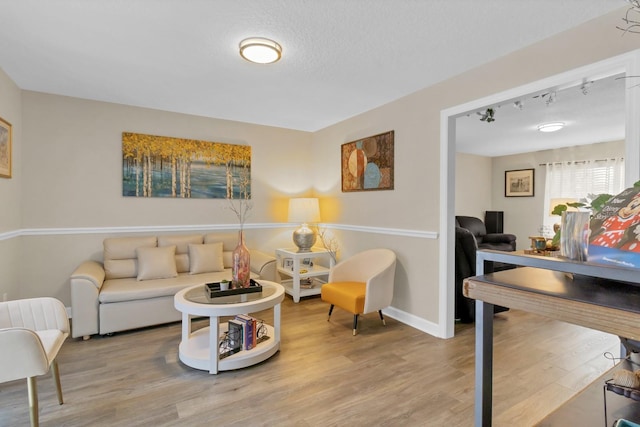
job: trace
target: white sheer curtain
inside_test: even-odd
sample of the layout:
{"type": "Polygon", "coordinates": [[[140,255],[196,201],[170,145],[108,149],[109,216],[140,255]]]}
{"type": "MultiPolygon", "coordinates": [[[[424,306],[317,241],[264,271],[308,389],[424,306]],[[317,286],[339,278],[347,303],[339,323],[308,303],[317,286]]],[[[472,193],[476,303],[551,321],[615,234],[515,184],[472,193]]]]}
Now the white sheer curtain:
{"type": "Polygon", "coordinates": [[[613,158],[611,159],[559,162],[545,164],[546,169],[545,192],[545,208],[543,222],[545,228],[543,233],[548,234],[554,223],[559,223],[561,218],[549,214],[558,201],[571,200],[579,201],[591,194],[599,194],[603,193],[616,194],[624,190],[624,158],[613,158]]]}

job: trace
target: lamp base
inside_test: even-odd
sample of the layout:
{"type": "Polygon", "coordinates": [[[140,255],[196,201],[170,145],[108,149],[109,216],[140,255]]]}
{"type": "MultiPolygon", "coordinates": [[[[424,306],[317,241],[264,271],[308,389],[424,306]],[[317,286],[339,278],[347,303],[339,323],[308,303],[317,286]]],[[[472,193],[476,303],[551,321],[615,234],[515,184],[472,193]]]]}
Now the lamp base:
{"type": "Polygon", "coordinates": [[[298,247],[298,253],[311,252],[311,248],[312,248],[316,241],[316,233],[312,229],[311,230],[305,222],[301,227],[293,232],[293,240],[294,244],[298,247]]]}

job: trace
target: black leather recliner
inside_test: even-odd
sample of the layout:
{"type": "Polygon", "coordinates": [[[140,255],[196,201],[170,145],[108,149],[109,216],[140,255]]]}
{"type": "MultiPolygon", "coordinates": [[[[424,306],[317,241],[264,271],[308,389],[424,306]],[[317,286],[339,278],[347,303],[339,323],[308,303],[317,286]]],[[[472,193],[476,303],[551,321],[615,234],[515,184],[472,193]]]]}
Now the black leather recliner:
{"type": "Polygon", "coordinates": [[[504,251],[516,251],[516,236],[512,234],[500,233],[487,233],[485,225],[479,218],[467,216],[456,216],[456,227],[461,227],[470,231],[475,238],[479,249],[488,249],[504,251]]]}
{"type": "MultiPolygon", "coordinates": [[[[516,237],[511,234],[487,234],[482,221],[477,218],[472,217],[456,216],[455,241],[455,319],[463,323],[471,323],[475,321],[475,300],[467,298],[462,293],[464,279],[476,275],[476,250],[481,249],[490,249],[510,251],[515,251],[516,237]],[[469,226],[472,230],[459,226],[462,224],[469,226]]],[[[514,268],[514,266],[500,263],[485,263],[485,274],[497,271],[514,268]]],[[[494,306],[494,313],[507,311],[508,307],[494,306]]]]}

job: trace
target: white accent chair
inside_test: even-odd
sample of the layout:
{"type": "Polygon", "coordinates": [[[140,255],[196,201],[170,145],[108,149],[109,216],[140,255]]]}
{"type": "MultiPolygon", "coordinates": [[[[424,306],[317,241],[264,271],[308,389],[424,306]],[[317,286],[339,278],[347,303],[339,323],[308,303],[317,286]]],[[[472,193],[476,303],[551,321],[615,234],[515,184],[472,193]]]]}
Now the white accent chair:
{"type": "Polygon", "coordinates": [[[385,325],[382,309],[388,307],[393,299],[396,256],[394,252],[388,249],[371,249],[359,253],[343,261],[332,268],[329,275],[328,282],[321,287],[321,299],[330,304],[327,322],[330,318],[334,305],[353,313],[353,335],[357,334],[358,315],[378,311],[381,321],[385,325]]]}
{"type": "Polygon", "coordinates": [[[31,425],[35,427],[39,426],[39,416],[36,377],[47,373],[50,366],[56,383],[59,404],[63,404],[63,400],[58,368],[56,357],[70,331],[69,322],[64,305],[56,298],[43,297],[28,299],[0,302],[0,383],[25,378],[27,379],[31,425]]]}

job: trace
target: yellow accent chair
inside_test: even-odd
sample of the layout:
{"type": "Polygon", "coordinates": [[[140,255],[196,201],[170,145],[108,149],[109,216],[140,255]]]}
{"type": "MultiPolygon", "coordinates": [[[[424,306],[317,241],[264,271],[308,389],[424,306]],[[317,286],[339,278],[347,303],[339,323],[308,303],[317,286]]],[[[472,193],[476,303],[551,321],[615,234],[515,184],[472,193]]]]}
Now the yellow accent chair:
{"type": "Polygon", "coordinates": [[[358,315],[378,311],[382,324],[386,325],[383,315],[382,310],[390,305],[393,297],[396,256],[394,252],[388,249],[371,249],[359,253],[339,263],[332,268],[329,275],[328,283],[324,284],[321,289],[321,299],[330,304],[329,312],[327,321],[329,321],[335,305],[353,314],[353,335],[357,334],[358,315]]]}
{"type": "Polygon", "coordinates": [[[26,378],[27,383],[31,425],[35,427],[39,426],[39,416],[36,377],[47,373],[50,367],[56,384],[59,404],[63,404],[62,391],[56,357],[70,331],[69,322],[64,305],[56,298],[43,297],[37,298],[0,302],[0,383],[26,378]]]}

